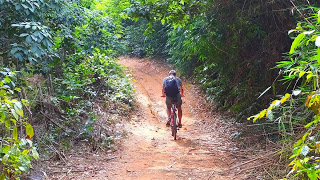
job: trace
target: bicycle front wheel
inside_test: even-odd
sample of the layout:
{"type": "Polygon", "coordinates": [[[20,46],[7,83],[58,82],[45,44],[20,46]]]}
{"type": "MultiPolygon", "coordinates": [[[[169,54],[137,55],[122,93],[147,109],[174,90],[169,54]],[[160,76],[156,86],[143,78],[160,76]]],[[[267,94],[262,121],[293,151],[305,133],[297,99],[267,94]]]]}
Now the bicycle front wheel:
{"type": "Polygon", "coordinates": [[[172,131],[172,135],[174,138],[174,140],[176,140],[177,130],[177,117],[175,113],[173,116],[173,123],[171,127],[172,131]]]}

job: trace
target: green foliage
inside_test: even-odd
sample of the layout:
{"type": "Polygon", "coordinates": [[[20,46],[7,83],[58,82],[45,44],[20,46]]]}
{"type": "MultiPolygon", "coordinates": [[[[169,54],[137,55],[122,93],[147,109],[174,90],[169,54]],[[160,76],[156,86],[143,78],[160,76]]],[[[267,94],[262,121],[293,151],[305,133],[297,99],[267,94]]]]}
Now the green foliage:
{"type": "Polygon", "coordinates": [[[57,36],[55,40],[55,48],[60,50],[60,55],[64,59],[67,55],[71,55],[75,52],[83,52],[87,54],[93,54],[95,48],[97,48],[104,51],[108,51],[108,54],[111,55],[111,53],[115,54],[114,49],[121,49],[121,45],[119,39],[121,36],[121,30],[119,29],[119,25],[114,24],[111,18],[105,15],[103,11],[92,9],[94,10],[89,9],[75,5],[69,7],[56,16],[55,20],[57,24],[61,24],[60,28],[56,30],[57,36]]]}
{"type": "Polygon", "coordinates": [[[294,127],[300,124],[304,125],[305,131],[302,136],[298,138],[292,148],[291,163],[289,164],[292,168],[288,175],[300,179],[318,179],[320,176],[319,162],[318,160],[320,156],[319,139],[320,106],[319,85],[319,77],[318,70],[320,66],[319,55],[319,49],[320,45],[318,40],[320,31],[318,30],[319,22],[318,13],[314,13],[318,8],[314,8],[313,15],[298,23],[296,29],[289,31],[289,34],[295,32],[297,35],[292,43],[290,51],[287,55],[287,60],[280,61],[276,67],[281,69],[285,76],[280,80],[294,84],[291,95],[287,93],[281,100],[276,100],[272,102],[269,108],[265,109],[258,114],[250,117],[254,122],[259,119],[266,117],[271,121],[279,121],[279,130],[281,130],[284,136],[290,135],[294,135],[294,127]],[[283,123],[287,122],[290,126],[286,128],[283,123]],[[280,118],[275,119],[274,114],[280,118]]]}
{"type": "Polygon", "coordinates": [[[42,66],[53,60],[56,56],[52,49],[52,31],[44,24],[47,24],[46,18],[51,16],[46,14],[57,10],[61,1],[53,1],[29,0],[16,2],[9,0],[5,1],[0,1],[0,10],[1,14],[0,19],[0,45],[2,46],[0,56],[3,64],[12,66],[13,64],[17,69],[26,68],[30,63],[42,66]]]}
{"type": "MultiPolygon", "coordinates": [[[[97,128],[96,126],[97,114],[94,109],[95,101],[100,100],[104,101],[109,104],[126,107],[121,109],[128,109],[132,102],[132,87],[129,83],[129,78],[123,75],[121,67],[116,64],[114,56],[117,54],[117,50],[123,49],[120,39],[122,35],[121,26],[118,22],[107,16],[109,12],[103,11],[105,2],[91,1],[93,2],[79,1],[66,6],[65,10],[56,15],[55,22],[60,25],[55,34],[54,43],[54,50],[59,53],[61,59],[55,59],[49,67],[53,77],[54,94],[50,94],[50,103],[49,110],[53,106],[61,112],[61,117],[56,117],[57,121],[60,125],[50,127],[50,139],[56,141],[64,140],[63,144],[70,144],[74,137],[87,139],[91,143],[94,139],[97,128]],[[64,126],[71,127],[69,128],[62,128],[64,126]],[[100,10],[95,9],[96,5],[100,10]]],[[[53,113],[52,116],[58,116],[53,113]]]]}
{"type": "Polygon", "coordinates": [[[64,98],[64,100],[70,101],[78,99],[78,97],[85,97],[92,98],[101,96],[107,98],[115,99],[127,103],[131,103],[132,93],[132,87],[129,83],[126,77],[122,75],[122,70],[119,65],[116,64],[114,58],[106,56],[105,54],[101,54],[98,52],[93,54],[93,56],[87,56],[84,54],[78,54],[71,56],[64,68],[63,79],[57,78],[55,81],[59,95],[59,96],[64,98]]]}
{"type": "MultiPolygon", "coordinates": [[[[34,136],[39,135],[37,146],[43,149],[50,148],[49,144],[54,141],[69,148],[71,140],[81,137],[91,142],[95,133],[97,114],[94,108],[95,101],[99,100],[117,107],[123,111],[129,109],[132,102],[132,87],[129,83],[129,78],[122,73],[122,68],[116,62],[114,57],[118,54],[117,50],[125,49],[119,40],[123,35],[121,22],[122,18],[126,18],[126,14],[118,14],[124,9],[129,7],[128,1],[66,0],[24,0],[20,1],[8,0],[0,0],[0,68],[4,69],[0,76],[0,100],[1,104],[0,113],[1,120],[0,122],[2,134],[0,156],[2,162],[0,179],[20,177],[21,172],[27,172],[30,167],[32,157],[38,159],[37,152],[30,139],[34,136]],[[32,128],[31,123],[37,123],[37,127],[45,126],[45,133],[32,128]],[[19,73],[11,73],[10,69],[19,70],[19,73]],[[25,107],[21,104],[27,105],[30,101],[30,107],[25,107]],[[26,115],[22,109],[28,109],[26,115]],[[16,74],[18,78],[12,78],[16,74]]],[[[109,147],[114,138],[105,135],[106,143],[109,147]]]]}
{"type": "Polygon", "coordinates": [[[15,86],[16,74],[15,72],[8,72],[1,69],[0,94],[0,131],[2,135],[0,149],[1,171],[0,179],[7,179],[18,178],[22,172],[27,172],[31,166],[31,162],[32,158],[38,159],[39,157],[36,148],[33,143],[30,139],[34,136],[33,128],[24,117],[23,109],[23,105],[28,105],[28,101],[24,99],[18,100],[14,98],[21,89],[15,86]],[[20,133],[18,132],[18,128],[20,129],[20,133]]]}
{"type": "Polygon", "coordinates": [[[121,28],[121,26],[120,25],[123,20],[128,18],[127,14],[123,11],[126,9],[130,7],[130,2],[127,0],[96,0],[95,2],[94,9],[96,9],[105,12],[105,15],[111,18],[115,24],[121,28]]]}
{"type": "Polygon", "coordinates": [[[164,57],[167,56],[166,48],[167,38],[167,32],[169,27],[159,24],[154,24],[153,27],[154,31],[145,32],[149,26],[147,21],[144,19],[139,19],[136,23],[130,20],[126,20],[123,24],[125,26],[124,35],[122,42],[126,47],[125,53],[131,55],[131,56],[144,57],[145,55],[150,56],[160,56],[164,57]]]}
{"type": "Polygon", "coordinates": [[[187,22],[189,18],[189,14],[187,12],[189,8],[197,4],[198,2],[199,1],[194,1],[188,0],[184,1],[170,0],[146,0],[148,1],[142,0],[135,0],[130,2],[131,4],[130,8],[128,8],[128,12],[130,15],[134,20],[138,20],[139,17],[143,17],[147,19],[149,21],[159,21],[163,24],[167,23],[169,24],[173,24],[176,29],[179,26],[184,26],[187,22]]]}
{"type": "MultiPolygon", "coordinates": [[[[83,139],[94,145],[92,150],[96,150],[97,146],[102,146],[106,148],[111,148],[112,136],[105,135],[108,133],[101,130],[101,125],[97,124],[98,116],[99,111],[95,110],[98,105],[97,101],[106,103],[107,109],[106,107],[108,113],[109,108],[115,108],[120,113],[128,110],[132,106],[133,94],[133,87],[129,82],[129,78],[123,74],[121,66],[116,63],[116,59],[101,53],[96,49],[97,52],[90,56],[83,53],[78,53],[67,58],[67,62],[63,64],[63,71],[62,76],[53,80],[53,82],[55,89],[55,94],[51,97],[49,109],[53,106],[60,110],[61,117],[58,116],[55,121],[60,124],[58,127],[52,126],[49,129],[49,137],[45,136],[42,141],[49,141],[47,140],[61,142],[61,148],[65,149],[69,149],[75,137],[79,140],[83,139]],[[97,142],[101,142],[101,144],[96,144],[97,142]],[[69,128],[62,128],[65,126],[69,128]]],[[[102,124],[109,123],[109,119],[104,119],[102,124]]],[[[52,114],[53,117],[58,115],[52,114]]],[[[47,147],[42,148],[47,149],[47,147]]]]}
{"type": "MultiPolygon", "coordinates": [[[[165,34],[158,38],[162,39],[166,36],[167,42],[153,40],[155,46],[165,47],[164,54],[165,58],[179,69],[181,74],[195,77],[195,80],[203,85],[203,89],[207,92],[208,99],[218,101],[218,106],[224,108],[228,108],[242,104],[234,109],[240,113],[239,118],[243,117],[251,111],[257,111],[257,106],[250,106],[266,87],[262,87],[261,84],[270,84],[272,79],[277,76],[277,72],[267,70],[275,66],[275,62],[282,58],[282,54],[289,45],[290,40],[284,32],[292,26],[294,17],[290,16],[290,11],[272,11],[275,9],[284,9],[289,8],[287,4],[282,2],[268,3],[264,1],[258,1],[250,3],[231,0],[199,1],[144,1],[133,1],[128,13],[133,19],[142,18],[149,20],[149,26],[143,25],[144,29],[142,31],[150,32],[153,34],[163,33],[157,29],[152,29],[152,25],[161,23],[166,25],[167,29],[165,34]],[[175,11],[179,11],[179,15],[175,17],[175,11]]],[[[260,98],[258,104],[263,104],[268,98],[264,97],[260,98]]],[[[143,45],[138,45],[137,49],[145,49],[143,45]]],[[[272,95],[271,90],[266,94],[272,95]]],[[[151,39],[157,37],[152,35],[151,39]]],[[[142,38],[137,38],[140,42],[142,38]]],[[[277,91],[284,90],[279,88],[277,91]]],[[[131,45],[133,48],[136,44],[131,45]]]]}

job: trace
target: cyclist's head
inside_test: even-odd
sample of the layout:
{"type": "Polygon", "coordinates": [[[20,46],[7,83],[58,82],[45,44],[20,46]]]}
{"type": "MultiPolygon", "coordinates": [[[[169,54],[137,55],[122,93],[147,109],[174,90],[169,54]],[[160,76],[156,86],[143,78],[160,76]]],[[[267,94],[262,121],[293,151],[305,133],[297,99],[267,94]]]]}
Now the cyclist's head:
{"type": "Polygon", "coordinates": [[[174,70],[170,70],[169,73],[169,77],[171,75],[176,76],[176,71],[174,70]]]}

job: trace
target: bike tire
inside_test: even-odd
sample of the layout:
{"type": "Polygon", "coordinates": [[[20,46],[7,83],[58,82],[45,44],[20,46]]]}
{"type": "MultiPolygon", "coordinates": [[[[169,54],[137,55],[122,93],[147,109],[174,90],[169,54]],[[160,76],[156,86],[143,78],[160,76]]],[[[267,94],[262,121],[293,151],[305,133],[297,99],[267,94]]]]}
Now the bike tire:
{"type": "Polygon", "coordinates": [[[176,140],[177,130],[177,117],[175,113],[173,116],[173,124],[171,128],[172,130],[172,135],[174,138],[174,140],[176,140]]]}

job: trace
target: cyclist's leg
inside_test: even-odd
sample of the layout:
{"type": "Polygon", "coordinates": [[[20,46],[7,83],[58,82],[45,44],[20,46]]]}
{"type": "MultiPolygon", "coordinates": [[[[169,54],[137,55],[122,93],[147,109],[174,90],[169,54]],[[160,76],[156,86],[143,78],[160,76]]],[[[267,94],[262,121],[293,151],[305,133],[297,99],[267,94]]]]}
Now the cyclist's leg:
{"type": "Polygon", "coordinates": [[[167,117],[170,118],[171,112],[170,108],[168,108],[166,109],[167,115],[167,117]]]}
{"type": "Polygon", "coordinates": [[[171,111],[172,101],[172,97],[170,97],[166,96],[166,106],[167,106],[166,110],[168,118],[168,120],[167,124],[168,126],[168,121],[170,126],[170,121],[171,111]]]}
{"type": "Polygon", "coordinates": [[[180,123],[181,125],[182,113],[182,108],[180,107],[178,108],[177,106],[178,112],[179,125],[180,123]]]}
{"type": "Polygon", "coordinates": [[[182,110],[181,105],[182,107],[182,101],[180,93],[177,95],[177,101],[176,105],[178,110],[178,115],[179,123],[178,121],[179,127],[182,126],[181,119],[182,121],[182,110]]]}

